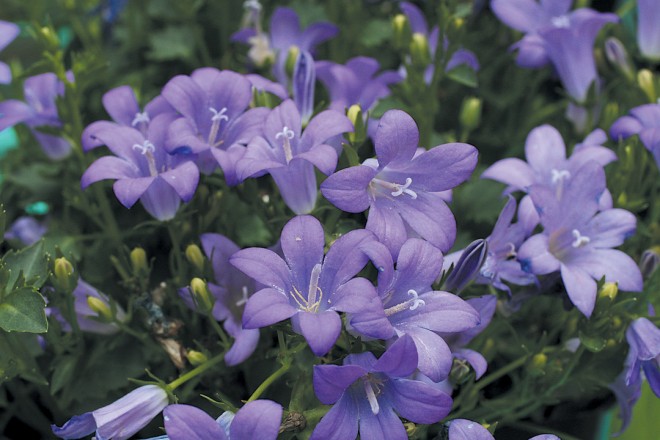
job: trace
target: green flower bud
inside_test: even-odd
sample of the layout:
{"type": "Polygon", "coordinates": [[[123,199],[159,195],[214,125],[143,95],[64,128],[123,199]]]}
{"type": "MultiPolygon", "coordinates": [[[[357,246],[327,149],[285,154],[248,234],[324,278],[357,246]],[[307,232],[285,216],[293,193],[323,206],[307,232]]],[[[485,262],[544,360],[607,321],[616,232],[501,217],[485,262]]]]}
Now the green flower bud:
{"type": "Polygon", "coordinates": [[[353,104],[347,111],[347,116],[352,123],[354,127],[354,131],[347,134],[348,140],[352,143],[356,143],[364,141],[366,137],[366,127],[363,121],[362,113],[361,108],[358,104],[353,104]]]}
{"type": "Polygon", "coordinates": [[[187,246],[185,251],[185,255],[188,261],[192,264],[201,272],[204,270],[204,257],[200,248],[195,244],[191,244],[187,246]]]}
{"type": "Polygon", "coordinates": [[[195,350],[188,350],[186,354],[186,356],[191,365],[196,366],[200,365],[208,361],[208,357],[203,353],[195,350]]]}
{"type": "Polygon", "coordinates": [[[292,77],[299,54],[301,50],[296,46],[291,46],[288,51],[286,60],[285,64],[285,68],[286,74],[290,77],[292,77]]]}
{"type": "Polygon", "coordinates": [[[397,14],[392,20],[393,38],[393,42],[396,47],[401,48],[406,47],[410,39],[411,35],[410,25],[407,17],[403,14],[397,14]]]}
{"type": "Polygon", "coordinates": [[[608,298],[613,301],[616,297],[618,292],[618,287],[616,283],[608,282],[606,282],[602,287],[599,293],[599,297],[602,298],[608,298]]]}
{"type": "Polygon", "coordinates": [[[462,105],[459,117],[459,120],[463,128],[468,132],[473,130],[479,126],[481,119],[482,107],[482,103],[481,99],[474,97],[469,97],[464,99],[462,105]]]}
{"type": "Polygon", "coordinates": [[[146,253],[144,249],[139,247],[135,247],[130,254],[130,259],[134,273],[137,274],[144,273],[148,272],[148,266],[146,253]]]}
{"type": "Polygon", "coordinates": [[[91,310],[98,314],[99,318],[107,322],[113,322],[113,315],[111,310],[107,303],[99,298],[92,296],[87,296],[87,303],[91,310]]]}
{"type": "Polygon", "coordinates": [[[54,271],[55,283],[61,290],[68,291],[72,290],[76,283],[76,278],[77,278],[74,274],[74,269],[71,263],[64,257],[59,258],[55,259],[54,266],[54,271]]]}
{"type": "Polygon", "coordinates": [[[654,82],[653,73],[648,69],[643,69],[638,72],[637,77],[637,83],[640,88],[646,95],[650,102],[656,103],[657,99],[657,94],[654,82]]]}
{"type": "Polygon", "coordinates": [[[426,36],[420,33],[414,33],[412,36],[412,40],[410,44],[410,52],[413,65],[422,68],[426,67],[431,61],[430,56],[430,51],[428,43],[426,36]]]}
{"type": "Polygon", "coordinates": [[[207,286],[206,282],[201,279],[196,277],[191,280],[190,287],[195,303],[199,310],[205,313],[209,313],[212,309],[214,304],[214,299],[209,292],[207,286]]]}
{"type": "Polygon", "coordinates": [[[451,371],[449,377],[451,382],[455,384],[460,385],[466,382],[469,376],[471,370],[469,365],[466,361],[459,359],[454,359],[451,371]]]}

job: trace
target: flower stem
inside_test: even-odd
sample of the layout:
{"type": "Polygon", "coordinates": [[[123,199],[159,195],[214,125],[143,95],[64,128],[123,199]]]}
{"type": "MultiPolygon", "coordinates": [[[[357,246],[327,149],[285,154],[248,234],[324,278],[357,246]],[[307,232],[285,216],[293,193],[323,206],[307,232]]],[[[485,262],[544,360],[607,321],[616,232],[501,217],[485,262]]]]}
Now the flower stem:
{"type": "Polygon", "coordinates": [[[254,392],[247,401],[246,403],[253,401],[258,399],[268,387],[283,375],[289,370],[291,366],[291,362],[285,362],[282,366],[264,381],[254,392]]]}
{"type": "Polygon", "coordinates": [[[204,363],[184,374],[167,385],[169,392],[174,390],[188,381],[203,373],[224,359],[224,352],[210,359],[204,363]]]}

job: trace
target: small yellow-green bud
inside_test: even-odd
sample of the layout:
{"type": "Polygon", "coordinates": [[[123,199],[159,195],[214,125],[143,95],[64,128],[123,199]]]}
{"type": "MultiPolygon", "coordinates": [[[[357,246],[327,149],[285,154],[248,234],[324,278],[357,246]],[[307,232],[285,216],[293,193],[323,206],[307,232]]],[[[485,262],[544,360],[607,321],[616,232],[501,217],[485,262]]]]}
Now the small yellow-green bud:
{"type": "Polygon", "coordinates": [[[56,283],[60,289],[67,291],[70,290],[74,287],[75,283],[74,269],[71,263],[64,257],[59,258],[55,259],[54,266],[54,274],[56,283]]]}
{"type": "Polygon", "coordinates": [[[425,67],[431,62],[428,41],[425,35],[420,33],[414,33],[412,36],[412,40],[410,44],[410,52],[413,65],[420,67],[425,67]]]}
{"type": "Polygon", "coordinates": [[[299,47],[295,46],[291,46],[288,51],[286,60],[285,65],[285,71],[289,77],[293,76],[293,73],[295,69],[296,62],[300,53],[299,47]]]}
{"type": "Polygon", "coordinates": [[[190,287],[195,302],[199,310],[206,313],[210,312],[213,308],[214,300],[208,290],[206,282],[201,279],[196,277],[191,280],[190,287]]]}
{"type": "Polygon", "coordinates": [[[394,45],[399,48],[405,47],[407,45],[410,38],[410,27],[409,22],[407,18],[404,14],[396,14],[392,20],[393,38],[394,45]]]}
{"type": "Polygon", "coordinates": [[[620,328],[621,327],[623,323],[620,317],[616,316],[612,318],[612,327],[616,329],[620,328]]]}
{"type": "Polygon", "coordinates": [[[639,87],[645,94],[650,101],[650,102],[655,103],[657,99],[657,94],[654,82],[653,73],[648,69],[641,69],[637,75],[637,82],[639,87]]]}
{"type": "Polygon", "coordinates": [[[459,120],[463,128],[468,132],[473,130],[479,126],[481,118],[482,107],[482,103],[481,99],[474,97],[469,97],[464,99],[462,105],[460,113],[459,120]]]}
{"type": "Polygon", "coordinates": [[[453,21],[454,28],[457,30],[462,28],[465,23],[465,21],[464,19],[460,17],[456,17],[453,21]]]}
{"type": "Polygon", "coordinates": [[[607,340],[606,345],[607,348],[612,348],[617,346],[618,345],[616,340],[611,338],[607,340]]]}
{"type": "Polygon", "coordinates": [[[43,26],[39,31],[39,33],[43,39],[48,45],[50,49],[58,49],[60,46],[60,42],[56,32],[52,28],[48,26],[43,26]]]}
{"type": "Polygon", "coordinates": [[[148,272],[148,266],[146,253],[144,249],[139,247],[135,247],[130,253],[130,259],[134,273],[138,274],[139,273],[144,273],[148,272]]]}
{"type": "Polygon", "coordinates": [[[191,244],[187,246],[185,251],[185,255],[188,261],[196,267],[200,272],[204,270],[204,257],[200,248],[195,244],[191,244]]]}
{"type": "Polygon", "coordinates": [[[196,366],[200,365],[204,363],[208,360],[208,357],[203,353],[199,351],[193,350],[188,350],[186,354],[186,356],[188,360],[192,366],[196,366]]]}
{"type": "Polygon", "coordinates": [[[532,357],[532,367],[535,368],[540,369],[544,367],[547,363],[547,357],[548,356],[543,353],[538,353],[532,357]]]}
{"type": "Polygon", "coordinates": [[[599,297],[604,298],[608,298],[613,301],[616,297],[618,292],[618,287],[616,283],[608,282],[606,282],[602,287],[599,293],[599,297]]]}
{"type": "Polygon", "coordinates": [[[347,111],[347,116],[352,123],[354,127],[354,131],[347,134],[348,140],[352,143],[360,142],[365,139],[366,135],[366,129],[365,125],[363,121],[362,112],[360,105],[354,103],[347,111]]]}
{"type": "Polygon", "coordinates": [[[413,436],[416,433],[417,429],[416,430],[417,427],[415,423],[411,422],[405,422],[404,425],[406,432],[409,438],[413,436]]]}
{"type": "Polygon", "coordinates": [[[98,314],[99,317],[108,322],[113,322],[113,315],[111,310],[107,303],[101,299],[93,296],[87,296],[87,303],[91,310],[98,314]]]}

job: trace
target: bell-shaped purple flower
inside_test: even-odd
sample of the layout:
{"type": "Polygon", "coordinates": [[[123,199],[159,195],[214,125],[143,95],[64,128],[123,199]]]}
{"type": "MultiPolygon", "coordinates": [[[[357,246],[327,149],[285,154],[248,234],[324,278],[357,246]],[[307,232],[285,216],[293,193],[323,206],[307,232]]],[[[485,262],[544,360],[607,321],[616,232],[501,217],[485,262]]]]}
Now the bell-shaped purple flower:
{"type": "Polygon", "coordinates": [[[610,134],[613,139],[618,140],[625,139],[637,133],[643,145],[652,153],[659,168],[660,168],[660,104],[646,104],[634,108],[630,110],[630,115],[622,116],[614,122],[610,129],[610,134]]]}
{"type": "Polygon", "coordinates": [[[248,248],[235,253],[230,259],[230,263],[250,277],[267,287],[257,292],[248,299],[243,315],[243,327],[247,329],[261,328],[291,318],[294,330],[304,336],[313,352],[318,356],[326,354],[333,346],[341,331],[342,323],[338,312],[357,313],[375,304],[376,291],[365,278],[354,278],[368,261],[366,255],[359,249],[360,245],[374,239],[373,234],[365,230],[355,230],[344,235],[334,242],[324,258],[325,235],[321,223],[312,216],[296,216],[285,225],[280,240],[284,259],[272,251],[260,248],[248,248]]]}
{"type": "Polygon", "coordinates": [[[170,114],[162,114],[152,120],[149,124],[146,138],[138,129],[118,126],[99,131],[94,135],[116,156],[106,156],[98,159],[86,170],[81,179],[83,189],[95,182],[106,179],[116,179],[113,188],[116,196],[125,207],[130,208],[139,200],[147,211],[154,217],[162,221],[172,219],[179,208],[181,200],[188,202],[193,196],[199,180],[199,171],[196,165],[185,156],[168,154],[164,148],[165,136],[174,116],[170,114]]]}
{"type": "Polygon", "coordinates": [[[361,247],[369,256],[379,271],[377,291],[383,307],[352,315],[350,325],[360,333],[373,338],[388,339],[406,334],[411,337],[416,347],[420,372],[436,382],[446,379],[451,369],[452,361],[452,354],[448,346],[438,333],[452,333],[459,332],[475,327],[479,322],[479,315],[472,307],[459,297],[447,292],[433,291],[431,285],[438,276],[442,268],[442,253],[428,242],[418,239],[409,239],[402,247],[397,260],[396,271],[389,250],[379,242],[366,243],[361,247]]]}
{"type": "Polygon", "coordinates": [[[23,216],[16,219],[4,234],[4,238],[8,240],[17,240],[27,246],[31,245],[40,240],[43,235],[47,232],[47,227],[33,217],[23,216]]]}
{"type": "Polygon", "coordinates": [[[660,329],[647,319],[642,317],[637,319],[631,323],[626,333],[626,338],[630,347],[626,363],[625,378],[625,382],[627,386],[633,386],[641,383],[640,373],[642,370],[653,392],[660,398],[660,329]]]}
{"type": "Polygon", "coordinates": [[[643,56],[651,60],[656,61],[660,60],[660,28],[657,26],[660,21],[660,3],[654,0],[637,0],[638,14],[637,39],[640,50],[643,56]]]}
{"type": "Polygon", "coordinates": [[[374,233],[382,243],[386,245],[394,258],[410,235],[424,238],[444,252],[451,248],[456,234],[456,224],[453,216],[440,193],[456,186],[469,178],[477,162],[477,151],[473,146],[462,143],[454,143],[437,146],[428,151],[418,150],[419,132],[413,119],[405,111],[391,110],[383,114],[374,138],[376,158],[367,160],[362,165],[340,170],[325,180],[321,186],[321,192],[329,201],[342,210],[357,213],[370,208],[366,228],[374,233]]]}
{"type": "Polygon", "coordinates": [[[247,110],[252,96],[252,84],[243,76],[231,71],[220,71],[214,68],[201,68],[194,71],[190,76],[180,75],[173,78],[164,87],[162,95],[183,117],[174,121],[169,128],[165,146],[170,153],[197,154],[196,162],[203,172],[210,173],[218,164],[222,169],[227,183],[233,186],[240,182],[236,179],[236,164],[245,152],[245,146],[251,138],[261,133],[261,126],[269,109],[259,108],[247,110]]]}
{"type": "Polygon", "coordinates": [[[311,120],[303,132],[300,113],[293,101],[287,100],[269,113],[263,128],[263,136],[256,137],[251,140],[243,157],[237,165],[239,181],[268,173],[273,177],[287,206],[297,214],[305,214],[311,212],[315,205],[318,192],[314,166],[327,176],[334,171],[337,163],[337,153],[333,147],[324,143],[334,136],[351,131],[353,127],[349,119],[343,114],[333,110],[328,110],[320,113],[311,120]]]}
{"type": "Polygon", "coordinates": [[[316,78],[316,71],[312,55],[306,51],[301,51],[298,55],[297,59],[295,63],[292,81],[293,95],[294,101],[301,114],[302,121],[303,125],[307,124],[313,113],[314,107],[314,93],[316,78]]]}
{"type": "MultiPolygon", "coordinates": [[[[0,52],[6,47],[19,35],[20,31],[19,26],[13,23],[0,20],[0,52]]],[[[0,84],[6,84],[10,83],[12,78],[9,66],[5,62],[0,62],[0,84]]]]}
{"type": "Polygon", "coordinates": [[[406,440],[408,436],[399,416],[416,423],[427,424],[438,422],[449,413],[452,403],[451,397],[433,385],[425,382],[408,378],[415,371],[417,364],[417,355],[414,343],[409,336],[404,336],[398,340],[378,359],[371,353],[350,354],[344,360],[343,365],[314,365],[313,384],[315,393],[321,402],[333,406],[321,420],[312,433],[311,440],[348,440],[357,438],[359,432],[361,439],[372,439],[385,438],[395,440],[406,440]]]}
{"type": "Polygon", "coordinates": [[[62,123],[59,118],[55,101],[57,97],[64,95],[64,85],[54,73],[45,73],[26,78],[23,85],[25,102],[14,100],[8,100],[0,103],[0,130],[22,123],[28,126],[47,156],[52,159],[61,159],[67,156],[71,150],[71,144],[65,139],[55,135],[43,133],[36,129],[41,126],[57,128],[61,127],[62,123]]]}
{"type": "MultiPolygon", "coordinates": [[[[483,239],[478,239],[469,244],[464,250],[456,253],[457,259],[451,262],[455,265],[445,281],[444,286],[447,290],[458,294],[470,282],[477,276],[481,267],[484,263],[488,254],[488,242],[483,239]]],[[[449,268],[447,261],[445,259],[443,267],[449,268]]]]}
{"type": "Polygon", "coordinates": [[[518,258],[524,270],[539,275],[560,271],[568,296],[576,307],[589,318],[594,308],[597,292],[596,281],[604,277],[607,282],[617,282],[621,289],[627,291],[642,291],[642,277],[637,265],[627,254],[611,248],[618,246],[635,231],[636,219],[630,212],[620,209],[608,209],[597,214],[599,199],[605,188],[605,175],[601,166],[593,161],[579,169],[566,185],[561,199],[557,199],[553,191],[543,186],[531,187],[531,197],[540,214],[540,221],[544,228],[543,233],[535,235],[523,243],[518,252],[518,258]]]}
{"type": "Polygon", "coordinates": [[[168,405],[168,395],[164,389],[156,385],[145,385],[136,389],[109,405],[73,418],[60,427],[52,425],[52,430],[55,436],[65,439],[72,439],[81,438],[95,433],[97,438],[102,439],[124,440],[131,437],[146,425],[168,405]]]}

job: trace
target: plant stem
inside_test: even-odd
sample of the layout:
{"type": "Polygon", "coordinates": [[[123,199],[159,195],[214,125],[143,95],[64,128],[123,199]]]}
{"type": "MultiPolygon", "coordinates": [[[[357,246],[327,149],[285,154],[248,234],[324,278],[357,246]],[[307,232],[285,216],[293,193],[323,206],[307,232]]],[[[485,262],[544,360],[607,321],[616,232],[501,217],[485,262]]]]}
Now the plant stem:
{"type": "Polygon", "coordinates": [[[246,403],[253,401],[258,399],[268,387],[283,375],[289,370],[291,366],[291,362],[286,362],[276,371],[263,382],[254,392],[247,401],[246,403]]]}
{"type": "Polygon", "coordinates": [[[178,378],[166,385],[171,392],[188,381],[203,373],[224,359],[224,353],[223,353],[210,359],[204,363],[186,373],[182,375],[178,378]]]}

